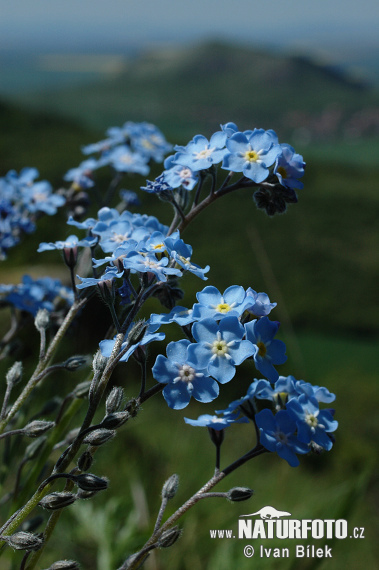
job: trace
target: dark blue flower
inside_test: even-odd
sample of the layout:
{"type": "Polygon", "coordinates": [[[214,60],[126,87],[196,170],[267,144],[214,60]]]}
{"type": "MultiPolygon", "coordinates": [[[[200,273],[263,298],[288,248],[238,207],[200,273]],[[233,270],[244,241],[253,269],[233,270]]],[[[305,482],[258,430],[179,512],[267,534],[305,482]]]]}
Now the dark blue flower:
{"type": "Polygon", "coordinates": [[[296,454],[307,454],[310,450],[308,445],[298,439],[296,432],[297,427],[296,423],[288,411],[282,410],[273,415],[272,411],[268,409],[264,409],[255,416],[256,424],[260,431],[260,443],[271,452],[275,452],[289,463],[290,466],[295,467],[299,465],[299,460],[296,454]]]}
{"type": "Polygon", "coordinates": [[[283,342],[273,338],[277,332],[279,327],[279,323],[275,321],[270,321],[267,316],[260,319],[256,319],[250,322],[245,325],[247,340],[256,345],[257,349],[254,355],[255,367],[271,381],[274,382],[278,379],[279,375],[273,364],[283,364],[287,359],[285,352],[286,348],[283,342]]]}
{"type": "Polygon", "coordinates": [[[332,439],[327,434],[335,431],[338,426],[338,422],[334,420],[330,410],[319,410],[318,402],[313,398],[309,398],[304,394],[297,398],[293,398],[288,402],[286,407],[289,413],[296,423],[298,431],[298,440],[307,444],[313,442],[327,450],[331,449],[333,445],[332,439]]]}

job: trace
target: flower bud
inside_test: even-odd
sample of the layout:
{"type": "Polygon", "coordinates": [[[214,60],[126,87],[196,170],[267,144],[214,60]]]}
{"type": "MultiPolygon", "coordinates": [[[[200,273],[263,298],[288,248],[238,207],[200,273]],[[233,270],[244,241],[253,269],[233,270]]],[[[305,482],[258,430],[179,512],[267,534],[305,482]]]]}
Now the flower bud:
{"type": "Polygon", "coordinates": [[[139,321],[133,325],[128,334],[128,341],[130,345],[137,344],[142,341],[142,340],[144,336],[148,325],[147,325],[146,321],[142,320],[139,321]]]}
{"type": "Polygon", "coordinates": [[[87,381],[79,383],[73,391],[73,393],[74,397],[78,398],[78,399],[87,397],[91,385],[91,381],[87,381]]]}
{"type": "Polygon", "coordinates": [[[38,550],[42,547],[43,543],[43,538],[37,535],[27,532],[21,531],[11,535],[2,537],[10,547],[16,550],[25,550],[29,551],[34,550],[38,550]]]}
{"type": "Polygon", "coordinates": [[[130,414],[126,411],[121,411],[123,412],[117,412],[109,414],[105,417],[101,423],[101,426],[104,428],[113,430],[118,428],[122,425],[130,418],[130,414]]]}
{"type": "Polygon", "coordinates": [[[139,407],[135,398],[133,398],[127,403],[125,407],[125,411],[128,411],[131,417],[135,418],[139,410],[139,407]]]}
{"type": "Polygon", "coordinates": [[[44,330],[48,327],[50,320],[50,315],[48,310],[46,309],[39,309],[36,315],[34,323],[38,331],[44,330]]]}
{"type": "Polygon", "coordinates": [[[92,364],[94,372],[97,373],[101,374],[105,368],[108,360],[108,358],[104,357],[99,349],[94,355],[92,364]]]}
{"type": "Polygon", "coordinates": [[[79,474],[75,479],[77,486],[81,489],[85,491],[99,491],[104,490],[108,488],[108,480],[104,478],[101,478],[92,474],[79,474]]]}
{"type": "Polygon", "coordinates": [[[76,266],[78,254],[78,250],[77,246],[73,246],[75,247],[67,247],[63,248],[63,256],[65,264],[71,269],[72,269],[76,266]]]}
{"type": "Polygon", "coordinates": [[[12,366],[8,371],[6,375],[6,382],[9,386],[13,386],[18,383],[21,379],[23,368],[22,363],[20,362],[15,362],[12,366]]]}
{"type": "Polygon", "coordinates": [[[104,280],[97,282],[97,287],[104,302],[108,305],[114,305],[115,299],[115,279],[104,279],[104,280]]]}
{"type": "Polygon", "coordinates": [[[93,462],[93,457],[91,453],[87,451],[85,451],[78,459],[77,465],[80,470],[85,472],[86,471],[90,468],[93,462]]]}
{"type": "Polygon", "coordinates": [[[112,430],[100,428],[93,431],[87,434],[83,440],[83,443],[94,446],[99,446],[107,442],[114,437],[116,433],[115,430],[112,430]]]}
{"type": "Polygon", "coordinates": [[[42,420],[35,420],[26,425],[23,429],[24,434],[29,437],[38,437],[53,427],[56,423],[42,420]]]}
{"type": "Polygon", "coordinates": [[[246,500],[252,497],[254,493],[252,489],[244,487],[236,487],[231,489],[226,493],[226,498],[231,501],[234,502],[238,502],[246,500]]]}
{"type": "Polygon", "coordinates": [[[178,489],[179,483],[179,478],[177,474],[173,474],[172,476],[167,479],[163,486],[162,491],[162,498],[170,500],[171,499],[175,496],[178,489]]]}
{"type": "Polygon", "coordinates": [[[54,563],[46,570],[80,570],[80,565],[76,561],[70,560],[62,560],[54,563]]]}
{"type": "Polygon", "coordinates": [[[87,365],[88,359],[86,356],[74,356],[70,358],[64,363],[64,365],[65,369],[71,372],[73,372],[87,365]]]}
{"type": "Polygon", "coordinates": [[[40,506],[48,510],[57,510],[65,507],[75,502],[76,497],[73,493],[62,491],[64,492],[54,492],[45,496],[39,503],[39,507],[40,506]]]}
{"type": "Polygon", "coordinates": [[[178,540],[182,533],[182,531],[178,526],[172,527],[174,528],[169,529],[162,534],[157,543],[159,547],[166,548],[171,546],[178,540]]]}
{"type": "Polygon", "coordinates": [[[106,415],[112,414],[119,411],[121,407],[124,396],[124,392],[122,388],[117,386],[114,386],[108,396],[106,400],[106,415]]]}

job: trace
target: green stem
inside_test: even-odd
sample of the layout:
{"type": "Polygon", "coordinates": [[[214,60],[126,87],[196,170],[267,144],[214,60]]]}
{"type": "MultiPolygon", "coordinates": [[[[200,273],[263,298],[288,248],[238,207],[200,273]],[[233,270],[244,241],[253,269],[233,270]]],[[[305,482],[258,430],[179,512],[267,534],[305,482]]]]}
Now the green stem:
{"type": "Polygon", "coordinates": [[[0,434],[3,433],[5,428],[8,423],[16,414],[20,409],[31,393],[40,379],[40,375],[48,365],[66,332],[79,310],[83,307],[86,302],[86,298],[81,300],[74,302],[63,322],[51,343],[44,357],[37,366],[32,376],[22,392],[4,419],[0,420],[0,434]]]}

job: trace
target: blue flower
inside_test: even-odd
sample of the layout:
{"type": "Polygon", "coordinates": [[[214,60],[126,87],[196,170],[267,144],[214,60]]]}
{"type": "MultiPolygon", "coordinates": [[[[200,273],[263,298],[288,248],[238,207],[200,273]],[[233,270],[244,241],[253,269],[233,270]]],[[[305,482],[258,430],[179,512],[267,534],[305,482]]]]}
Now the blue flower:
{"type": "Polygon", "coordinates": [[[22,200],[23,204],[28,211],[32,213],[43,212],[48,215],[52,215],[57,212],[57,208],[65,204],[66,200],[63,196],[53,193],[52,186],[46,181],[40,181],[28,186],[22,188],[22,200]]]}
{"type": "Polygon", "coordinates": [[[222,295],[217,288],[213,286],[208,286],[196,294],[199,303],[195,304],[193,308],[194,312],[194,318],[198,320],[199,319],[211,317],[217,320],[222,319],[225,315],[232,316],[239,316],[245,311],[245,304],[244,302],[246,294],[243,287],[237,285],[228,287],[222,295]]]}
{"type": "Polygon", "coordinates": [[[110,163],[117,172],[125,172],[138,173],[142,175],[147,175],[150,170],[145,157],[138,153],[131,151],[129,147],[125,145],[115,147],[107,156],[110,163]]]}
{"type": "Polygon", "coordinates": [[[133,272],[145,273],[149,272],[155,275],[159,281],[167,281],[167,275],[175,275],[180,276],[181,272],[177,269],[168,266],[169,261],[167,257],[162,257],[159,261],[153,252],[142,254],[131,251],[123,260],[123,265],[125,269],[129,269],[133,272]]]}
{"type": "Polygon", "coordinates": [[[225,416],[221,418],[215,415],[206,414],[199,416],[197,420],[193,420],[185,417],[184,419],[185,423],[193,426],[206,427],[219,431],[224,429],[228,427],[234,423],[248,423],[249,421],[246,417],[242,417],[238,418],[238,413],[233,415],[231,414],[225,416]]]}
{"type": "Polygon", "coordinates": [[[257,349],[254,355],[255,367],[271,381],[274,382],[278,379],[279,375],[273,365],[276,364],[283,364],[287,359],[285,352],[286,348],[283,342],[273,338],[277,332],[279,327],[279,323],[275,321],[271,321],[266,316],[258,320],[256,319],[250,322],[245,325],[247,340],[256,345],[257,349]]]}
{"type": "Polygon", "coordinates": [[[111,283],[114,279],[122,276],[124,271],[118,272],[116,267],[108,269],[100,278],[83,278],[77,275],[77,277],[83,282],[76,287],[79,289],[81,289],[93,286],[106,284],[107,282],[111,283]]]}
{"type": "Polygon", "coordinates": [[[173,154],[165,159],[164,166],[166,170],[163,173],[164,179],[168,185],[172,188],[177,188],[182,185],[188,191],[192,190],[197,183],[199,179],[198,173],[187,166],[180,165],[175,163],[173,154]]]}
{"type": "Polygon", "coordinates": [[[167,142],[163,134],[155,125],[144,122],[140,123],[134,123],[130,122],[126,124],[132,147],[138,152],[148,159],[152,158],[157,162],[162,162],[165,154],[166,154],[172,149],[172,145],[167,142]]]}
{"type": "Polygon", "coordinates": [[[196,367],[203,368],[207,368],[209,373],[221,383],[229,382],[234,376],[236,371],[235,366],[240,364],[247,358],[255,353],[256,348],[248,340],[242,340],[244,333],[244,328],[239,322],[238,318],[233,316],[226,316],[221,320],[219,324],[213,319],[209,318],[194,323],[192,329],[192,334],[197,343],[191,344],[188,348],[188,362],[196,367]]]}
{"type": "Polygon", "coordinates": [[[303,183],[297,179],[301,178],[304,174],[304,170],[305,164],[301,155],[295,153],[294,149],[289,144],[281,144],[282,154],[278,156],[275,163],[274,172],[282,185],[292,189],[303,189],[303,183]]]}
{"type": "Polygon", "coordinates": [[[189,245],[184,243],[183,239],[176,239],[174,235],[165,239],[165,243],[167,247],[167,250],[171,258],[181,267],[185,270],[190,272],[204,280],[206,280],[205,274],[209,271],[210,268],[208,264],[205,268],[202,268],[198,265],[191,262],[192,251],[192,247],[189,245]]]}
{"type": "Polygon", "coordinates": [[[294,398],[289,401],[286,407],[289,413],[296,423],[298,431],[298,440],[307,444],[313,442],[327,450],[331,449],[333,445],[332,439],[327,434],[335,431],[338,426],[338,422],[334,420],[329,410],[319,410],[317,401],[313,398],[308,398],[304,393],[298,399],[294,398]]]}
{"type": "Polygon", "coordinates": [[[256,424],[260,431],[260,441],[261,445],[270,451],[278,453],[279,456],[287,461],[291,467],[295,467],[299,465],[299,460],[296,454],[307,454],[310,450],[308,445],[298,439],[296,435],[297,424],[287,410],[281,410],[274,416],[271,410],[265,409],[258,413],[255,417],[256,424]]]}
{"type": "Polygon", "coordinates": [[[219,395],[219,387],[216,381],[208,376],[206,369],[196,368],[187,363],[187,349],[190,344],[189,340],[183,340],[176,342],[170,342],[167,347],[167,358],[159,354],[152,369],[153,377],[159,382],[167,385],[163,391],[163,395],[169,407],[176,409],[181,409],[187,406],[192,396],[199,402],[207,403],[212,401],[219,395]]]}
{"type": "Polygon", "coordinates": [[[320,387],[316,385],[313,385],[302,380],[296,381],[294,377],[290,376],[293,381],[298,396],[304,394],[309,398],[315,398],[318,402],[327,403],[332,403],[336,398],[335,394],[329,392],[329,390],[325,387],[320,387]]]}
{"type": "Polygon", "coordinates": [[[266,131],[262,129],[255,129],[252,134],[248,136],[239,132],[231,136],[226,142],[226,146],[229,152],[224,158],[222,168],[236,172],[242,172],[248,178],[257,183],[263,182],[268,177],[269,173],[268,167],[271,166],[282,152],[282,150],[278,143],[278,138],[274,131],[270,130],[266,131]]]}
{"type": "Polygon", "coordinates": [[[175,153],[173,161],[177,164],[187,166],[194,171],[198,171],[209,168],[213,164],[221,162],[226,152],[225,146],[226,134],[220,131],[215,133],[214,133],[209,141],[202,135],[197,135],[188,143],[186,147],[176,147],[174,148],[180,152],[175,153]]]}
{"type": "Polygon", "coordinates": [[[18,309],[29,312],[35,316],[39,309],[46,308],[50,313],[54,308],[54,304],[58,299],[63,299],[66,304],[71,305],[74,300],[73,291],[63,286],[60,280],[55,280],[48,277],[33,280],[29,275],[24,275],[22,279],[22,283],[18,285],[14,285],[2,286],[0,293],[5,294],[4,301],[13,305],[18,309]]]}
{"type": "Polygon", "coordinates": [[[276,307],[277,303],[271,303],[269,298],[266,293],[258,293],[249,287],[246,292],[246,296],[244,304],[244,308],[250,313],[257,317],[261,317],[266,316],[270,313],[272,309],[276,307]]]}
{"type": "Polygon", "coordinates": [[[189,324],[194,322],[193,314],[193,310],[180,306],[175,306],[169,313],[161,314],[151,314],[150,319],[151,323],[158,324],[168,324],[174,322],[182,326],[189,324]]]}
{"type": "Polygon", "coordinates": [[[97,243],[97,237],[85,238],[81,240],[75,235],[70,235],[65,241],[49,242],[50,243],[44,242],[40,243],[39,247],[37,252],[40,252],[57,249],[58,250],[73,249],[77,247],[91,247],[97,243]]]}
{"type": "Polygon", "coordinates": [[[163,174],[159,175],[154,181],[151,181],[147,180],[147,183],[145,187],[141,186],[141,190],[143,190],[149,193],[159,194],[162,193],[170,192],[172,189],[168,183],[167,182],[163,174]]]}

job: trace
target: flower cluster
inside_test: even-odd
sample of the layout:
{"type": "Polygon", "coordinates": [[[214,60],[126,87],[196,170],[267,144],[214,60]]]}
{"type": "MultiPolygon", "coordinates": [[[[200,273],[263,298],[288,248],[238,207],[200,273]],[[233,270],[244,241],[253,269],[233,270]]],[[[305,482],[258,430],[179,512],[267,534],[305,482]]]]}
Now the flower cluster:
{"type": "Polygon", "coordinates": [[[135,173],[147,175],[150,169],[149,164],[150,160],[157,162],[162,162],[164,157],[172,148],[158,128],[154,125],[145,122],[137,123],[129,121],[121,127],[112,127],[107,130],[107,139],[82,147],[83,154],[88,155],[94,154],[99,156],[86,159],[77,167],[71,169],[65,174],[64,179],[71,182],[75,188],[85,190],[94,186],[93,174],[95,170],[105,166],[110,166],[118,173],[135,173]]]}
{"type": "Polygon", "coordinates": [[[69,307],[73,303],[74,297],[72,290],[64,286],[59,279],[53,279],[49,277],[34,279],[28,275],[24,275],[20,284],[16,285],[0,285],[0,296],[2,303],[13,306],[17,309],[28,312],[35,316],[39,309],[45,309],[51,312],[60,302],[69,307]]]}
{"type": "Polygon", "coordinates": [[[305,164],[301,155],[297,154],[291,146],[285,143],[280,144],[276,133],[272,130],[255,129],[241,132],[234,123],[227,123],[221,126],[221,130],[213,134],[209,140],[202,135],[197,135],[185,146],[174,146],[176,153],[166,158],[164,165],[163,179],[172,190],[180,186],[188,190],[192,190],[199,180],[202,173],[209,170],[214,165],[221,164],[221,168],[232,173],[242,173],[243,177],[239,184],[259,187],[253,195],[258,208],[264,209],[269,215],[285,212],[288,203],[292,203],[297,201],[296,189],[300,189],[304,186],[299,179],[303,176],[305,164]]]}
{"type": "Polygon", "coordinates": [[[65,202],[65,197],[53,193],[50,183],[46,181],[38,181],[34,180],[40,175],[35,168],[25,168],[18,174],[13,170],[9,171],[5,177],[0,178],[0,259],[5,259],[8,250],[19,242],[23,233],[32,233],[35,229],[35,222],[38,216],[42,214],[52,215],[56,213],[58,207],[62,206],[65,202]]]}

